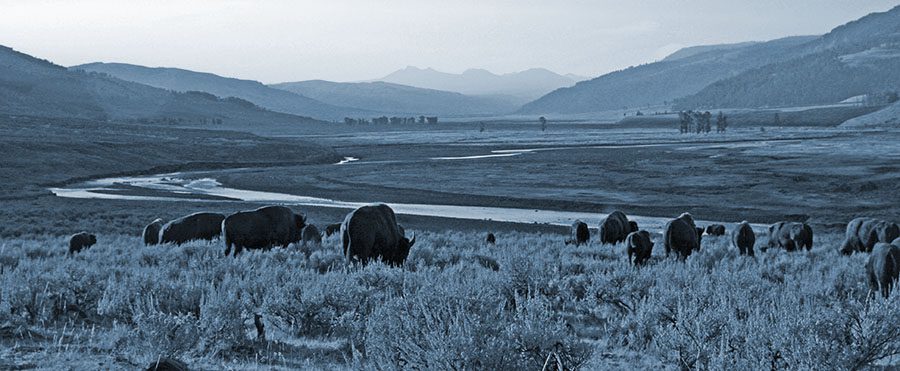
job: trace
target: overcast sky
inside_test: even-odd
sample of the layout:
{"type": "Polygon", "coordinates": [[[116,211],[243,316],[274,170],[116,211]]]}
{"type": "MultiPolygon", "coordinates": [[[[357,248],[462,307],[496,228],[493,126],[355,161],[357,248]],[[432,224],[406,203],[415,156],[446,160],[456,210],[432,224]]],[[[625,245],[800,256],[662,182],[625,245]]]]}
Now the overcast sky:
{"type": "Polygon", "coordinates": [[[540,66],[557,72],[594,76],[633,65],[654,61],[683,46],[770,39],[793,35],[824,33],[834,27],[875,11],[885,11],[898,4],[898,0],[763,0],[747,1],[711,0],[597,1],[467,0],[442,1],[428,0],[182,1],[101,1],[0,0],[0,44],[67,66],[96,61],[131,63],[152,66],[171,66],[272,83],[311,79],[350,81],[377,78],[409,65],[457,73],[469,68],[484,68],[501,74],[540,66]]]}

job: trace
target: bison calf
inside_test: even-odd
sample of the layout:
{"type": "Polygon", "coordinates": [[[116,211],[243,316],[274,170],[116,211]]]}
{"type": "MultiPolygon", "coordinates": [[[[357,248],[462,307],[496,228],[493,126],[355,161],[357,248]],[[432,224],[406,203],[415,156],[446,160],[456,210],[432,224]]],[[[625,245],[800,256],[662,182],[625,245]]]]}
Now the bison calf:
{"type": "Polygon", "coordinates": [[[637,232],[631,232],[626,238],[626,248],[628,256],[630,262],[637,266],[642,265],[650,258],[654,244],[651,240],[650,234],[645,229],[637,232]]]}
{"type": "Polygon", "coordinates": [[[97,242],[95,234],[90,234],[86,232],[80,232],[71,236],[69,242],[69,254],[74,254],[80,252],[81,250],[89,248],[97,242]]]}

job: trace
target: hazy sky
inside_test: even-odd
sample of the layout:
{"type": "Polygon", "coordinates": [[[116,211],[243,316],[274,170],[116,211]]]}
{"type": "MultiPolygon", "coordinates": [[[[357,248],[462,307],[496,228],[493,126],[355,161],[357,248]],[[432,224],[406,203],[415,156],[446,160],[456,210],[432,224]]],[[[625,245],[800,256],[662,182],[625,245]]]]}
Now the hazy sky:
{"type": "Polygon", "coordinates": [[[769,39],[791,35],[824,33],[834,27],[874,11],[885,11],[898,4],[898,0],[761,0],[749,1],[709,0],[599,1],[465,0],[450,1],[416,0],[197,1],[59,0],[0,0],[0,44],[67,66],[96,61],[132,63],[151,66],[172,66],[267,82],[319,79],[346,81],[377,78],[409,65],[457,73],[469,68],[485,68],[500,74],[540,66],[559,72],[592,76],[658,59],[682,46],[769,39]]]}

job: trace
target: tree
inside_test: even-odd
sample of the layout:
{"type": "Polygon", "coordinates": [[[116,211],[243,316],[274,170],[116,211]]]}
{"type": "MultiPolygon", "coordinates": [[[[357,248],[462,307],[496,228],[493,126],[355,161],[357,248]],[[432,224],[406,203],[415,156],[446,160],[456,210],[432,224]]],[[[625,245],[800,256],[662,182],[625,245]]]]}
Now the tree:
{"type": "Polygon", "coordinates": [[[485,126],[484,122],[480,122],[480,132],[484,132],[485,130],[485,126]]]}
{"type": "Polygon", "coordinates": [[[778,126],[782,125],[782,122],[779,113],[776,112],[774,115],[774,123],[777,127],[778,126]]]}
{"type": "Polygon", "coordinates": [[[727,119],[725,115],[720,111],[717,116],[716,127],[716,132],[719,133],[723,133],[726,131],[727,123],[727,119]]]}
{"type": "Polygon", "coordinates": [[[544,131],[546,130],[546,125],[547,121],[545,117],[542,116],[538,119],[541,125],[541,130],[544,131]]]}
{"type": "Polygon", "coordinates": [[[418,119],[418,123],[420,124],[424,124],[426,123],[426,119],[425,116],[421,116],[421,114],[418,119]]]}

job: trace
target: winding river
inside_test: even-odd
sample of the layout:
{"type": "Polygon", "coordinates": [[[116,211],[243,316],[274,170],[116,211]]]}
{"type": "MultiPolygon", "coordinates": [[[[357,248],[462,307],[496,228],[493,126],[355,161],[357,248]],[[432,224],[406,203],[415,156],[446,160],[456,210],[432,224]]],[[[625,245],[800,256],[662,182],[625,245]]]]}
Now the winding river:
{"type": "MultiPolygon", "coordinates": [[[[368,203],[351,202],[299,195],[249,190],[225,187],[215,179],[188,172],[142,176],[102,178],[57,188],[49,188],[57,197],[85,199],[132,200],[175,202],[250,202],[264,204],[280,204],[347,209],[353,209],[368,203]]],[[[496,207],[406,203],[388,203],[398,214],[507,222],[530,224],[534,223],[567,226],[578,219],[596,227],[606,215],[597,213],[496,207]]],[[[629,218],[636,221],[645,229],[661,229],[669,218],[630,215],[629,218]]],[[[345,165],[360,160],[355,158],[347,158],[333,166],[345,165]]],[[[529,153],[529,150],[500,153],[505,155],[529,153]]],[[[706,224],[711,222],[697,220],[698,224],[706,224]]],[[[440,158],[450,160],[461,158],[440,158]]],[[[760,224],[754,228],[763,228],[760,224]]]]}

